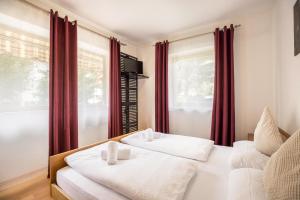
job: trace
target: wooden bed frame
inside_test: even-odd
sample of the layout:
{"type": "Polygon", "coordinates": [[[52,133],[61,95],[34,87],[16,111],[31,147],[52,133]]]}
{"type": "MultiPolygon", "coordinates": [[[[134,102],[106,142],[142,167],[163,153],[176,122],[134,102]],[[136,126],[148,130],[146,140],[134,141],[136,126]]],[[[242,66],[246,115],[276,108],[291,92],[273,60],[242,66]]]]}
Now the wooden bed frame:
{"type": "Polygon", "coordinates": [[[56,174],[58,170],[68,165],[66,163],[64,160],[65,157],[76,152],[90,148],[106,142],[109,141],[116,141],[118,142],[123,138],[131,134],[136,133],[134,132],[131,133],[127,134],[107,140],[102,141],[89,145],[62,153],[55,155],[50,157],[49,163],[50,171],[50,193],[51,197],[55,200],[73,200],[57,185],[56,180],[56,174]]]}
{"type": "MultiPolygon", "coordinates": [[[[287,132],[279,127],[280,128],[278,128],[281,135],[282,140],[285,142],[290,136],[287,132]]],[[[254,141],[254,133],[248,133],[248,140],[250,141],[254,141]]]]}

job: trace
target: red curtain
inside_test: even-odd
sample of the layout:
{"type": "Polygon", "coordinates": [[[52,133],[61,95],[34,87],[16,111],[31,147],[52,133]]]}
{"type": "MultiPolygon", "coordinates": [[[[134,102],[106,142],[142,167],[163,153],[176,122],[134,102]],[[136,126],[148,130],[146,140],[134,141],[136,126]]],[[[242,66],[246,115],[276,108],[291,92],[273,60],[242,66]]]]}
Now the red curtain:
{"type": "Polygon", "coordinates": [[[121,100],[121,89],[120,68],[120,43],[115,38],[111,38],[110,41],[110,61],[109,90],[109,106],[108,127],[108,138],[116,137],[121,135],[122,133],[122,121],[121,100]]]}
{"type": "Polygon", "coordinates": [[[49,78],[50,76],[49,85],[49,156],[73,149],[78,147],[78,131],[77,84],[77,23],[68,22],[68,17],[62,18],[58,17],[58,13],[51,10],[50,17],[50,61],[49,68],[50,66],[49,78]]]}
{"type": "Polygon", "coordinates": [[[232,24],[229,29],[225,26],[223,30],[216,29],[214,34],[215,46],[215,71],[214,92],[213,109],[212,116],[211,135],[211,139],[214,140],[217,145],[231,146],[235,140],[235,112],[234,89],[234,54],[233,49],[234,29],[232,24]]]}
{"type": "Polygon", "coordinates": [[[168,41],[163,41],[165,42],[160,42],[156,43],[155,48],[155,130],[159,132],[168,133],[169,133],[169,120],[168,99],[168,48],[169,44],[168,41]]]}

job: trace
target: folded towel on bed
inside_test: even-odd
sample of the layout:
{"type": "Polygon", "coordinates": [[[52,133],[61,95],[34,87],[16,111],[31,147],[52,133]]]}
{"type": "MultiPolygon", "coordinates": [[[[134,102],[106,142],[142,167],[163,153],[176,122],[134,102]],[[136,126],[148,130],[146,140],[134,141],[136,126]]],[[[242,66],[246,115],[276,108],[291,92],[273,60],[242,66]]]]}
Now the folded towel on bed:
{"type": "Polygon", "coordinates": [[[149,131],[145,133],[144,133],[146,141],[150,142],[153,141],[154,137],[154,136],[153,132],[149,131]]]}
{"type": "Polygon", "coordinates": [[[138,134],[139,138],[149,142],[153,141],[155,139],[159,139],[161,134],[159,132],[155,132],[150,128],[147,129],[142,131],[139,131],[138,134]]]}
{"type": "Polygon", "coordinates": [[[168,154],[181,157],[192,159],[200,161],[207,161],[209,155],[212,148],[213,148],[214,142],[211,140],[206,139],[187,136],[171,134],[165,134],[157,132],[154,132],[154,134],[159,134],[161,138],[151,141],[153,142],[148,142],[140,138],[142,133],[138,132],[121,139],[121,142],[127,144],[138,147],[154,151],[162,152],[168,154]]]}
{"type": "MultiPolygon", "coordinates": [[[[130,159],[130,148],[119,148],[118,150],[117,159],[120,160],[126,160],[130,159]]],[[[107,150],[102,150],[101,152],[101,156],[102,160],[107,160],[107,150]]]]}
{"type": "Polygon", "coordinates": [[[107,164],[109,165],[113,165],[117,163],[118,155],[118,143],[113,141],[109,141],[107,145],[107,164]]]}
{"type": "Polygon", "coordinates": [[[107,148],[107,143],[105,143],[95,147],[74,153],[65,158],[66,163],[76,171],[84,176],[117,192],[131,199],[140,200],[181,200],[183,197],[189,182],[195,174],[197,169],[198,163],[192,160],[176,157],[161,153],[130,146],[125,144],[119,144],[119,148],[131,148],[131,159],[127,160],[119,160],[117,164],[111,166],[107,166],[106,162],[100,158],[100,152],[107,148]]]}

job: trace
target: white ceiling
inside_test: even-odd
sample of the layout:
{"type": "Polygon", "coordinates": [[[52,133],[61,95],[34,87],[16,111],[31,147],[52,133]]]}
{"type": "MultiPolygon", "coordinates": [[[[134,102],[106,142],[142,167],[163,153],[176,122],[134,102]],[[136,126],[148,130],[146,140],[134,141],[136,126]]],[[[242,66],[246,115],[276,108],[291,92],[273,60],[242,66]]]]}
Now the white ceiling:
{"type": "Polygon", "coordinates": [[[75,14],[101,26],[111,31],[124,36],[136,42],[149,42],[175,32],[201,25],[226,17],[231,13],[266,0],[51,0],[55,3],[71,11],[75,14]]]}

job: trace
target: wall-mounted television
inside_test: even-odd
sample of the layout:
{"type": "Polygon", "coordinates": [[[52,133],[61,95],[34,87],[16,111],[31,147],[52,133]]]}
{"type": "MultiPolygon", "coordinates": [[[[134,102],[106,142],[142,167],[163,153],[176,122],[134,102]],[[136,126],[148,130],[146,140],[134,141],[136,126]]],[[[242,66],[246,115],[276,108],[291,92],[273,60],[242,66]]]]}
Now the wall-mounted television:
{"type": "Polygon", "coordinates": [[[124,73],[136,73],[139,79],[146,78],[150,78],[144,75],[143,74],[143,62],[138,60],[137,58],[124,53],[121,53],[120,61],[121,63],[121,72],[124,73]]]}
{"type": "Polygon", "coordinates": [[[132,58],[125,58],[127,57],[123,58],[124,63],[125,67],[125,72],[134,72],[139,74],[143,74],[143,62],[136,60],[130,59],[132,58]]]}

